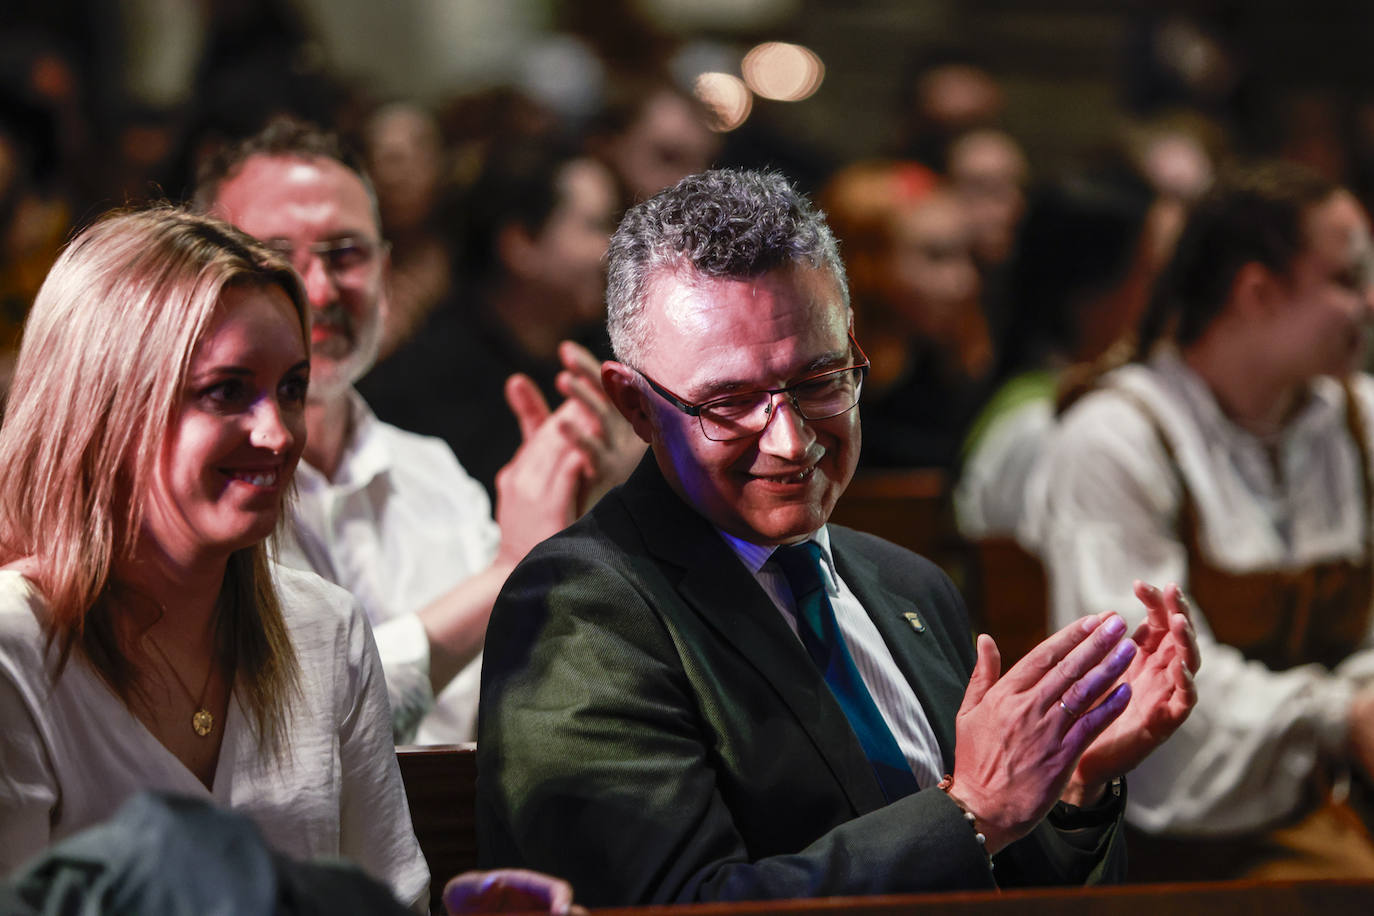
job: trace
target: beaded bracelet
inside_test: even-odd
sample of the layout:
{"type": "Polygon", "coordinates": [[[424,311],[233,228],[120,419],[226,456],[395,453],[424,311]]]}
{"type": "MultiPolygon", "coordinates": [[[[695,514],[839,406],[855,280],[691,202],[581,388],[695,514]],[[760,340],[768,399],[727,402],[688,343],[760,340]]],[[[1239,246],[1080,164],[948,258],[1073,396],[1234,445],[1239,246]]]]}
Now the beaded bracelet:
{"type": "Polygon", "coordinates": [[[965,804],[951,793],[954,781],[952,774],[945,774],[937,786],[943,792],[959,807],[965,820],[969,823],[974,832],[975,839],[988,859],[989,868],[993,868],[994,864],[991,857],[986,848],[986,835],[978,829],[975,815],[965,804]]]}

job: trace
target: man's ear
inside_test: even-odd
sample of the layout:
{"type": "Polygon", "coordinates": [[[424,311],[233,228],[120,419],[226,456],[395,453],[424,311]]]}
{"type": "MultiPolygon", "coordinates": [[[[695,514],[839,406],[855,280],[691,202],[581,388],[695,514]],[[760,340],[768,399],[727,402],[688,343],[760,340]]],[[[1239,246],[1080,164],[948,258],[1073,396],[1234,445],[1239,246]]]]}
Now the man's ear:
{"type": "Polygon", "coordinates": [[[512,221],[501,226],[497,233],[494,246],[497,260],[505,271],[517,277],[522,277],[531,272],[535,259],[540,256],[536,249],[535,239],[531,236],[524,226],[517,222],[512,221]]]}
{"type": "Polygon", "coordinates": [[[1231,286],[1231,303],[1237,316],[1252,320],[1262,319],[1271,316],[1275,307],[1282,299],[1283,284],[1281,278],[1272,270],[1261,263],[1252,261],[1242,265],[1236,274],[1231,286]]]}
{"type": "Polygon", "coordinates": [[[646,443],[652,444],[654,425],[645,393],[638,383],[638,373],[620,362],[607,361],[602,364],[601,374],[603,386],[610,400],[631,425],[639,438],[646,443]]]}

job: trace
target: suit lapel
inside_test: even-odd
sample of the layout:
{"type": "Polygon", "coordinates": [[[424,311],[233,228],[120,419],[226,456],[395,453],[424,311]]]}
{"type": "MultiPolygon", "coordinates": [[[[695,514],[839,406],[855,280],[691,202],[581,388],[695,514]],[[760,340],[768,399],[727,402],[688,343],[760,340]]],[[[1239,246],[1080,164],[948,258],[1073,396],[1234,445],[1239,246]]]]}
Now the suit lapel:
{"type": "Polygon", "coordinates": [[[961,702],[965,685],[951,666],[926,618],[929,609],[920,607],[907,595],[897,593],[882,586],[875,560],[854,549],[845,549],[850,543],[845,532],[832,526],[830,532],[837,567],[846,584],[852,590],[874,622],[899,669],[913,689],[929,721],[941,751],[945,772],[952,772],[955,739],[954,714],[961,702]],[[908,614],[914,614],[922,629],[918,630],[908,614]]]}
{"type": "Polygon", "coordinates": [[[682,577],[676,584],[681,599],[715,631],[720,643],[737,651],[772,687],[808,735],[858,814],[879,808],[886,802],[871,766],[840,707],[771,599],[710,523],[688,506],[666,483],[650,452],[621,492],[650,552],[661,562],[679,568],[682,577]]]}

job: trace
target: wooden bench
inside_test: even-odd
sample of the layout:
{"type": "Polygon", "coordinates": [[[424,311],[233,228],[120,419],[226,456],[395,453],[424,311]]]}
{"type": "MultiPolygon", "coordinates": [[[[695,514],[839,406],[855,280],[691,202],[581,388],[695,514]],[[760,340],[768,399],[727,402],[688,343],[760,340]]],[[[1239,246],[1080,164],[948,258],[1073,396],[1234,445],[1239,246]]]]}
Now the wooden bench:
{"type": "Polygon", "coordinates": [[[1313,913],[1325,916],[1365,916],[1374,911],[1374,880],[1335,880],[1331,881],[1278,882],[1249,881],[1153,885],[1130,885],[967,892],[858,898],[843,898],[598,909],[598,916],[825,916],[850,913],[859,916],[1103,916],[1300,916],[1313,913]]]}
{"type": "Polygon", "coordinates": [[[474,744],[462,745],[410,746],[398,747],[396,753],[416,835],[431,873],[431,912],[444,913],[441,897],[445,882],[460,872],[474,869],[478,863],[475,824],[476,748],[474,744]]]}

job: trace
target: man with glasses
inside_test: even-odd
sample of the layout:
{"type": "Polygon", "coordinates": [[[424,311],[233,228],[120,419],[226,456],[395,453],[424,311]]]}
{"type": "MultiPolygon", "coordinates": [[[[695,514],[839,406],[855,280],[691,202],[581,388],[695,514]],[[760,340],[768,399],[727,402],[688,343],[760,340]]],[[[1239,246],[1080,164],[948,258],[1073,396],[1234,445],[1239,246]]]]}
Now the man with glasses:
{"type": "Polygon", "coordinates": [[[300,274],[312,308],[311,375],[306,412],[308,442],[298,470],[291,539],[283,547],[283,561],[313,570],[353,592],[372,621],[386,676],[397,742],[440,743],[468,741],[474,736],[481,647],[490,608],[507,574],[534,544],[565,526],[606,486],[605,469],[621,466],[611,459],[618,418],[594,377],[574,387],[583,397],[565,402],[552,414],[529,378],[513,378],[506,388],[525,441],[498,477],[495,522],[485,489],[465,473],[445,443],[379,422],[353,387],[377,357],[389,257],[381,233],[375,196],[359,162],[332,137],[307,124],[283,118],[209,162],[199,178],[196,203],[284,253],[300,274]]]}
{"type": "Polygon", "coordinates": [[[618,361],[603,365],[603,382],[614,403],[652,450],[632,476],[577,523],[535,549],[511,576],[493,613],[486,646],[479,744],[478,844],[484,861],[542,869],[568,878],[588,905],[839,895],[1092,881],[1122,876],[1122,775],[1174,730],[1191,709],[1196,647],[1179,592],[1139,588],[1148,618],[1129,640],[1116,613],[1085,618],[1055,635],[1002,678],[992,639],[970,640],[967,616],[949,580],[927,561],[882,540],[826,523],[855,468],[860,442],[858,402],[868,362],[851,333],[845,274],[822,217],[777,174],[725,171],[697,174],[630,210],[611,242],[608,324],[618,361]]]}

